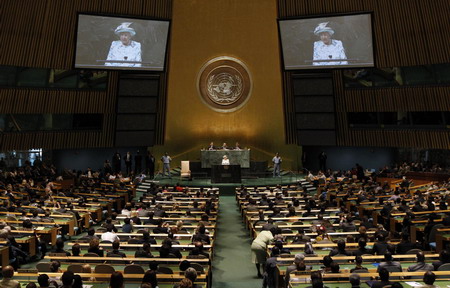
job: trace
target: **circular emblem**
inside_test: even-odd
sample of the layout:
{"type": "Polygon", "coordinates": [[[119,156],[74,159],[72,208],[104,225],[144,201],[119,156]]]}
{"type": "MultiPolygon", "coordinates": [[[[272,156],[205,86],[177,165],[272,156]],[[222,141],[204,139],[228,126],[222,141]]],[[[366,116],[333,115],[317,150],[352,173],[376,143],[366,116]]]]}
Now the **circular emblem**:
{"type": "Polygon", "coordinates": [[[210,60],[204,64],[199,73],[197,83],[200,97],[204,103],[212,109],[219,112],[232,112],[241,108],[247,101],[251,93],[252,84],[250,74],[244,63],[237,59],[230,57],[222,56],[210,60]]]}

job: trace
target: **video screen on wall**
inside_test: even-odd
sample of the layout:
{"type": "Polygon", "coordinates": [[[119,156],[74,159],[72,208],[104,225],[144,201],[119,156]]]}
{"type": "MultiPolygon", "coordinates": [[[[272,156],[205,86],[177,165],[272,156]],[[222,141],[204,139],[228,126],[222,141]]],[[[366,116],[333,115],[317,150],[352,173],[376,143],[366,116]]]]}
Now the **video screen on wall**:
{"type": "Polygon", "coordinates": [[[150,20],[146,19],[117,17],[83,14],[79,14],[78,19],[75,58],[75,68],[135,70],[164,71],[166,54],[169,31],[170,21],[166,20],[150,20]]]}
{"type": "Polygon", "coordinates": [[[370,12],[365,14],[333,16],[280,20],[278,22],[285,70],[316,69],[360,67],[374,67],[372,28],[372,21],[370,12]]]}

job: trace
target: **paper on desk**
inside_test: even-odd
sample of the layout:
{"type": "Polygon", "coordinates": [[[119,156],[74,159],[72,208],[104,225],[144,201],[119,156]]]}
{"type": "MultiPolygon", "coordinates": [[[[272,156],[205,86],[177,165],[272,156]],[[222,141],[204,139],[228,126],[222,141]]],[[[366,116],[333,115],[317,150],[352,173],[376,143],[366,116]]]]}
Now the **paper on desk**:
{"type": "Polygon", "coordinates": [[[39,230],[37,231],[43,230],[46,228],[41,226],[40,227],[36,227],[35,230],[39,230]]]}
{"type": "Polygon", "coordinates": [[[412,287],[415,287],[422,286],[422,284],[418,282],[412,281],[407,281],[409,282],[404,282],[407,284],[412,287]]]}
{"type": "Polygon", "coordinates": [[[93,287],[93,285],[82,285],[83,288],[89,288],[93,287]]]}

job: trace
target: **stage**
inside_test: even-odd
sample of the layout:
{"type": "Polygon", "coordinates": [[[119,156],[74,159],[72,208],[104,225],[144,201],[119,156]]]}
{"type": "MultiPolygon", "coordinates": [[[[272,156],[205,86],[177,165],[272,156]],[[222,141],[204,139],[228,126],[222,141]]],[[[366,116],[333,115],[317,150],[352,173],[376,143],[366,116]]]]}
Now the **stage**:
{"type": "MultiPolygon", "coordinates": [[[[168,185],[172,186],[178,183],[182,186],[197,187],[216,187],[220,188],[220,195],[234,195],[235,188],[242,185],[249,186],[274,186],[280,184],[280,185],[295,184],[300,180],[305,178],[305,175],[286,171],[282,171],[281,176],[277,177],[272,177],[271,173],[266,175],[266,177],[262,177],[248,178],[242,177],[241,183],[211,183],[211,178],[201,177],[197,178],[195,177],[191,180],[187,180],[185,179],[181,180],[179,175],[172,175],[172,178],[164,177],[160,174],[157,174],[153,180],[159,185],[168,185]]],[[[149,178],[145,178],[144,181],[148,183],[148,182],[153,181],[149,178]]]]}

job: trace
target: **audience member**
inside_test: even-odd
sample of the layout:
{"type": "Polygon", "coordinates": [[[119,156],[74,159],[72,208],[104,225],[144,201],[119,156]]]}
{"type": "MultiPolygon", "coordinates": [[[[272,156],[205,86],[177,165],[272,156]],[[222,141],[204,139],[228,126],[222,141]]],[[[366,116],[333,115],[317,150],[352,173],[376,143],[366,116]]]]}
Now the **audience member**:
{"type": "Polygon", "coordinates": [[[14,274],[14,269],[13,267],[8,265],[2,268],[2,272],[3,278],[1,282],[0,280],[0,287],[3,288],[20,288],[20,283],[16,280],[14,280],[12,279],[14,274]]]}

